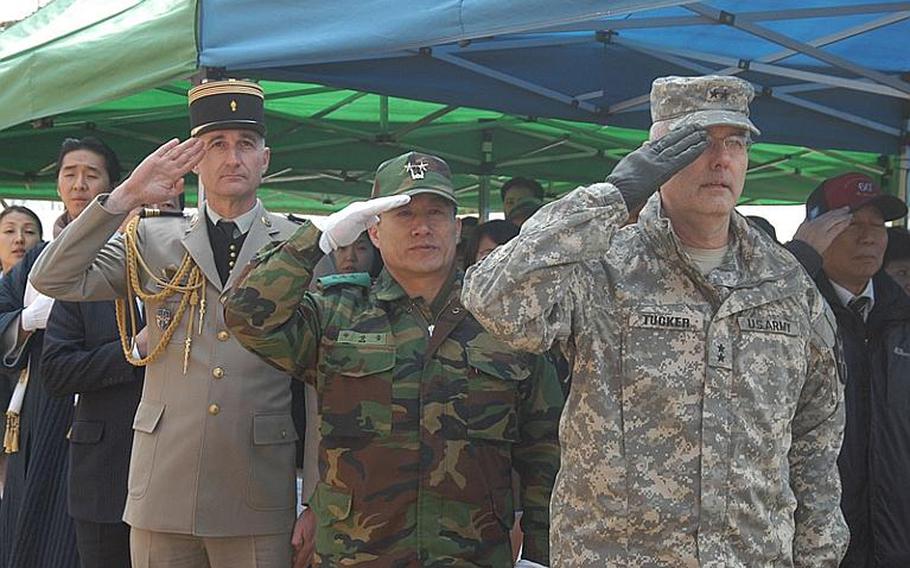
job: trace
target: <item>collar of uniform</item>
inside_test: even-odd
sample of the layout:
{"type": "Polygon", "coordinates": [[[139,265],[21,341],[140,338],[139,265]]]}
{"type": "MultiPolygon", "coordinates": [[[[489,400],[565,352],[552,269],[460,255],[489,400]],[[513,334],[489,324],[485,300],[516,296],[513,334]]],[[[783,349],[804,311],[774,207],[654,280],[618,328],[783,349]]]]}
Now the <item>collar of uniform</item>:
{"type": "Polygon", "coordinates": [[[373,286],[374,294],[377,300],[384,301],[394,301],[407,296],[404,290],[400,285],[384,267],[373,286]]]}
{"type": "MultiPolygon", "coordinates": [[[[382,301],[394,301],[408,296],[404,290],[394,277],[384,267],[373,286],[373,292],[376,299],[382,301]]],[[[464,274],[459,270],[454,270],[449,276],[430,308],[434,314],[446,306],[452,294],[460,291],[460,285],[464,274]]]]}
{"type": "MultiPolygon", "coordinates": [[[[261,208],[261,203],[258,197],[253,207],[248,211],[233,219],[227,219],[235,223],[241,234],[248,233],[261,208]]],[[[217,225],[218,221],[225,219],[216,212],[208,207],[207,201],[204,205],[205,213],[211,221],[213,225],[217,225]]]]}
{"type": "MultiPolygon", "coordinates": [[[[742,285],[753,285],[759,281],[782,280],[785,275],[798,268],[797,264],[790,254],[757,228],[751,226],[738,212],[734,211],[731,215],[730,226],[730,238],[728,254],[721,265],[709,274],[708,278],[713,284],[734,287],[742,285]]],[[[681,244],[675,234],[670,219],[662,214],[662,205],[659,192],[651,196],[640,214],[638,224],[653,246],[665,255],[678,258],[688,266],[692,263],[681,249],[681,244]]],[[[693,265],[693,271],[698,271],[693,265]]]]}

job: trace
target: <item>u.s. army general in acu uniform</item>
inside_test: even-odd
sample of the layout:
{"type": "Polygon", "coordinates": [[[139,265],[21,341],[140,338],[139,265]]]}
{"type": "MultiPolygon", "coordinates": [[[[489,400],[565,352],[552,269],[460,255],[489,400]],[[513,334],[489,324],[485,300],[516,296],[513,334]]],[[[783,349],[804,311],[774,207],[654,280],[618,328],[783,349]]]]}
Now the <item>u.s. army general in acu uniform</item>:
{"type": "Polygon", "coordinates": [[[288,567],[291,561],[290,534],[295,515],[295,430],[291,419],[289,377],[242,348],[224,324],[219,295],[233,286],[239,272],[231,267],[246,264],[261,247],[290,237],[296,225],[266,211],[256,198],[256,189],[268,163],[268,148],[264,147],[263,94],[257,85],[233,81],[205,83],[190,93],[194,137],[180,144],[172,140],[143,161],[126,181],[108,195],[101,195],[45,252],[32,273],[33,285],[51,296],[67,300],[107,300],[139,293],[150,332],[147,375],[135,420],[125,521],[132,526],[131,547],[134,568],[153,566],[198,566],[288,567]],[[130,209],[142,203],[158,203],[182,189],[182,176],[194,167],[205,185],[207,201],[193,218],[169,217],[143,220],[127,232],[135,242],[112,237],[130,209]],[[171,285],[179,285],[172,295],[156,298],[171,285]],[[133,275],[139,284],[139,291],[126,281],[133,275]]]}
{"type": "Polygon", "coordinates": [[[525,558],[548,564],[549,495],[559,463],[557,428],[563,397],[553,366],[544,358],[517,352],[490,336],[460,305],[461,273],[453,267],[459,224],[448,166],[440,158],[411,152],[382,164],[376,174],[372,200],[351,205],[322,222],[323,232],[307,222],[284,244],[258,256],[225,304],[226,320],[240,342],[279,368],[316,383],[322,441],[319,450],[320,480],[311,503],[316,519],[316,556],[320,566],[430,567],[437,566],[510,566],[512,555],[508,536],[513,523],[512,468],[520,474],[525,558]],[[349,244],[367,227],[385,262],[385,269],[373,284],[363,275],[342,278],[316,293],[306,292],[313,268],[324,251],[349,244]]]}
{"type": "Polygon", "coordinates": [[[792,256],[732,210],[745,184],[750,132],[758,132],[747,117],[752,85],[734,77],[708,77],[656,79],[651,92],[652,142],[624,157],[604,183],[580,188],[540,210],[523,227],[521,234],[467,273],[463,297],[465,304],[493,334],[517,348],[543,351],[557,341],[574,361],[573,382],[560,430],[563,458],[552,501],[552,556],[554,566],[703,567],[837,566],[849,538],[839,506],[841,492],[836,464],[844,423],[842,390],[836,374],[834,321],[822,297],[792,256]],[[629,213],[659,189],[646,203],[637,224],[623,227],[629,213]]]}

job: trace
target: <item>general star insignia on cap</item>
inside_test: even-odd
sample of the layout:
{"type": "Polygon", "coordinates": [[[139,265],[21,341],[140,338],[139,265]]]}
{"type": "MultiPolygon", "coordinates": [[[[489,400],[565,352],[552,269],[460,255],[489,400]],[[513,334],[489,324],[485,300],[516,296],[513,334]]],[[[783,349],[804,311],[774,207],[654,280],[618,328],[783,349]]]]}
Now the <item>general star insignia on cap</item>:
{"type": "Polygon", "coordinates": [[[447,163],[439,157],[419,152],[409,152],[383,162],[377,169],[370,198],[382,197],[392,195],[416,195],[425,193],[437,195],[450,201],[457,206],[457,200],[452,182],[451,172],[447,163]]]}
{"type": "Polygon", "coordinates": [[[415,163],[409,162],[405,165],[405,169],[413,180],[420,180],[424,179],[429,167],[429,163],[422,159],[420,159],[415,163]]]}

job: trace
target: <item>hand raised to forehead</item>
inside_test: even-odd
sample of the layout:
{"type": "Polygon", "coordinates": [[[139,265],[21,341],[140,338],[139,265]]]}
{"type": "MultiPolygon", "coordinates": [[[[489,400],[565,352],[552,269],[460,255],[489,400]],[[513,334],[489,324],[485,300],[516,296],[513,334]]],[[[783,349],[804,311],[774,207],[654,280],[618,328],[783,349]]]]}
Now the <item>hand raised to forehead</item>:
{"type": "Polygon", "coordinates": [[[378,215],[405,205],[410,201],[410,195],[394,195],[362,201],[353,202],[341,210],[323,219],[319,219],[312,221],[323,233],[320,239],[320,246],[324,253],[328,253],[338,248],[352,244],[364,230],[376,224],[379,220],[378,215]]]}
{"type": "Polygon", "coordinates": [[[130,175],[113,193],[107,203],[108,208],[117,212],[125,212],[145,203],[159,203],[173,198],[183,190],[183,177],[188,173],[202,160],[205,151],[203,142],[196,138],[190,138],[182,142],[175,138],[165,143],[141,162],[130,175]]]}
{"type": "Polygon", "coordinates": [[[606,180],[618,188],[629,209],[633,210],[646,201],[648,197],[675,174],[696,160],[708,146],[708,136],[705,128],[692,124],[670,132],[654,142],[647,142],[637,149],[625,156],[616,166],[606,180]]]}
{"type": "Polygon", "coordinates": [[[818,254],[823,255],[835,238],[850,225],[853,215],[847,206],[828,211],[814,219],[804,221],[798,228],[794,235],[793,239],[803,241],[812,247],[818,254]]]}

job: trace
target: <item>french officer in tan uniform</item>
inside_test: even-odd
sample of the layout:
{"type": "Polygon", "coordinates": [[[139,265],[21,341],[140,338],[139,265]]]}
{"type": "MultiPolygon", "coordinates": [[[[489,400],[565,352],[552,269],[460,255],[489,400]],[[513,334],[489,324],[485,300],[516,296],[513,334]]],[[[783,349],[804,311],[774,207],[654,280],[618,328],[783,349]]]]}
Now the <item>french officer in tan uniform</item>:
{"type": "Polygon", "coordinates": [[[135,417],[128,494],[124,519],[131,527],[132,567],[289,567],[291,560],[291,533],[295,517],[295,429],[292,420],[289,378],[240,346],[225,327],[219,297],[233,286],[242,268],[262,246],[290,237],[296,225],[265,210],[255,195],[271,155],[265,143],[263,93],[259,85],[234,80],[207,82],[189,91],[192,137],[181,143],[173,139],[151,154],[112,193],[100,195],[43,254],[32,273],[33,286],[54,298],[74,301],[119,299],[118,318],[126,356],[138,364],[148,364],[143,395],[135,417]],[[183,176],[191,171],[197,173],[208,198],[193,218],[165,217],[132,221],[123,238],[111,238],[130,211],[143,204],[162,202],[183,190],[183,176]],[[144,342],[127,340],[144,316],[150,333],[144,342]]]}

